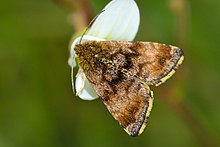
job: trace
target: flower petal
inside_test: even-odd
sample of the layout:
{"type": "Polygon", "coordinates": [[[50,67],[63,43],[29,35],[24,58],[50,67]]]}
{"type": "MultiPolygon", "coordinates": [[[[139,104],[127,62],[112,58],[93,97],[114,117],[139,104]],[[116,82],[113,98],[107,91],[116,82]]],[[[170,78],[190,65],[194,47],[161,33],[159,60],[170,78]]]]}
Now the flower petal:
{"type": "Polygon", "coordinates": [[[91,27],[87,34],[108,40],[122,40],[131,41],[135,38],[140,22],[140,17],[139,10],[134,0],[113,0],[102,10],[106,10],[100,14],[95,21],[91,27]]]}
{"type": "Polygon", "coordinates": [[[76,84],[76,91],[79,97],[84,100],[93,100],[98,98],[98,96],[92,87],[88,80],[83,74],[81,71],[77,76],[75,86],[76,84]]]}
{"type": "Polygon", "coordinates": [[[76,44],[79,44],[80,40],[81,40],[81,43],[93,40],[100,41],[104,41],[104,39],[88,35],[84,35],[83,37],[81,36],[75,39],[71,45],[70,54],[70,58],[69,56],[68,62],[69,66],[74,67],[76,66],[75,55],[75,51],[74,49],[76,44]],[[80,39],[82,38],[82,40],[80,39]]]}
{"type": "MultiPolygon", "coordinates": [[[[97,98],[98,98],[98,96],[93,89],[91,85],[87,79],[82,71],[83,70],[79,70],[76,78],[75,85],[76,91],[78,95],[81,99],[88,100],[93,100],[97,98]]],[[[71,46],[70,52],[70,56],[68,62],[71,67],[75,67],[76,65],[75,56],[76,58],[74,47],[75,49],[75,45],[79,43],[81,39],[81,43],[93,40],[99,41],[103,41],[105,40],[97,37],[86,35],[82,36],[84,37],[79,37],[74,40],[71,46]]]]}

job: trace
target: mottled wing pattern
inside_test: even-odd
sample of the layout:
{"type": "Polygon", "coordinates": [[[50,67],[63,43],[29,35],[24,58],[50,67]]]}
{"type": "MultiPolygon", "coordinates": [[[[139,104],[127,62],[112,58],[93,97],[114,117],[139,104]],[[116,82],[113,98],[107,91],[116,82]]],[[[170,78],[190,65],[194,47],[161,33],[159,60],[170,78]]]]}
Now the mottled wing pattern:
{"type": "Polygon", "coordinates": [[[149,117],[152,106],[153,100],[153,95],[149,88],[150,87],[143,87],[141,83],[133,78],[121,73],[120,71],[116,71],[111,68],[106,68],[104,69],[97,69],[92,71],[85,72],[89,80],[92,84],[96,92],[101,98],[109,111],[125,130],[128,134],[132,136],[136,136],[141,133],[145,127],[145,123],[147,122],[147,118],[149,117]]]}
{"type": "Polygon", "coordinates": [[[79,57],[79,63],[96,92],[101,98],[109,111],[130,136],[136,136],[142,132],[146,125],[152,107],[153,99],[153,94],[148,85],[158,85],[163,82],[171,76],[179,64],[182,62],[183,54],[180,48],[156,43],[146,42],[133,42],[111,41],[95,42],[95,41],[78,45],[75,49],[77,54],[79,57]]]}
{"type": "Polygon", "coordinates": [[[120,51],[122,53],[118,55],[117,56],[121,56],[122,58],[126,58],[127,64],[122,65],[126,67],[130,72],[144,80],[148,85],[155,85],[157,86],[161,84],[171,77],[175,72],[175,71],[182,62],[184,58],[183,53],[183,51],[179,48],[174,46],[157,43],[151,42],[136,42],[116,41],[112,41],[108,42],[104,42],[108,51],[111,56],[110,59],[111,57],[114,61],[114,58],[119,59],[116,57],[115,53],[120,51]]]}

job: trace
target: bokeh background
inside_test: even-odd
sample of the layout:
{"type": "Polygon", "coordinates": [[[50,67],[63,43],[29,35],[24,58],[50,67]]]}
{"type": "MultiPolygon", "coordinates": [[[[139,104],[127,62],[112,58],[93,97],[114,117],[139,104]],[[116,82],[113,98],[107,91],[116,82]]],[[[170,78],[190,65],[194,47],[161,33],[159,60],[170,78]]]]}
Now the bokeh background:
{"type": "Polygon", "coordinates": [[[0,147],[71,147],[134,146],[150,146],[154,147],[167,146],[189,147],[210,146],[220,146],[220,53],[219,45],[220,33],[220,0],[202,0],[198,1],[180,0],[137,0],[141,15],[141,25],[135,40],[154,41],[181,46],[185,53],[185,60],[183,64],[174,76],[164,84],[157,88],[153,87],[155,98],[154,105],[148,125],[145,131],[141,136],[134,138],[128,136],[108,112],[100,99],[91,102],[82,100],[74,96],[72,92],[70,78],[70,69],[67,63],[69,54],[68,47],[72,35],[86,26],[91,19],[110,1],[108,0],[24,0],[14,1],[0,0],[0,147]]]}

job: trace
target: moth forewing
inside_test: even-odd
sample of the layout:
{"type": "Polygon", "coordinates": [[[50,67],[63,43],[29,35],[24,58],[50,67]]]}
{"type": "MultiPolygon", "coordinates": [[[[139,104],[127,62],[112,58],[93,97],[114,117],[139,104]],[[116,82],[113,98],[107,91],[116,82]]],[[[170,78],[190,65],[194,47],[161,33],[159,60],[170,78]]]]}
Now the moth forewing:
{"type": "Polygon", "coordinates": [[[84,73],[94,89],[113,116],[130,136],[136,136],[141,133],[145,127],[152,108],[153,99],[153,95],[148,85],[158,85],[162,83],[172,76],[174,72],[182,62],[183,58],[183,51],[177,47],[151,42],[139,42],[117,41],[92,41],[80,44],[79,44],[74,48],[79,58],[79,63],[82,68],[84,73]]]}
{"type": "Polygon", "coordinates": [[[144,130],[146,126],[148,119],[150,115],[151,109],[152,111],[153,103],[153,98],[154,100],[153,95],[153,91],[151,91],[151,100],[150,98],[148,104],[149,102],[149,106],[147,112],[145,116],[145,120],[139,131],[139,135],[138,133],[139,136],[142,132],[143,133],[144,130]]]}

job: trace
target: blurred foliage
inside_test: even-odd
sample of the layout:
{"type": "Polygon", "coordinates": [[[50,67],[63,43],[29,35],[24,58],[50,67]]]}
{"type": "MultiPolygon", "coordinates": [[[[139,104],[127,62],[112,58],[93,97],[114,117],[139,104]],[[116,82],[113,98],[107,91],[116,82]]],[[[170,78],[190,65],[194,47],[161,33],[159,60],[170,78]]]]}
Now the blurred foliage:
{"type": "MultiPolygon", "coordinates": [[[[102,146],[176,146],[180,147],[191,146],[220,146],[220,118],[219,114],[220,110],[219,104],[220,70],[219,62],[220,52],[218,43],[220,34],[220,13],[219,15],[220,4],[220,0],[202,0],[198,1],[176,0],[137,0],[141,14],[141,21],[140,30],[135,40],[154,41],[177,45],[183,48],[185,52],[185,61],[173,78],[157,88],[153,88],[155,92],[155,100],[154,105],[148,125],[145,131],[141,136],[134,138],[128,136],[113,118],[102,103],[100,99],[95,101],[90,102],[81,100],[73,95],[71,87],[70,76],[70,69],[67,63],[69,54],[68,49],[69,40],[74,33],[74,27],[71,23],[71,14],[74,14],[73,7],[68,7],[60,3],[62,0],[54,1],[44,0],[32,1],[34,0],[4,1],[0,1],[0,63],[1,67],[0,76],[0,147],[28,147],[33,146],[50,147],[70,147],[74,146],[81,147],[93,146],[97,147],[102,146]],[[174,108],[166,100],[173,96],[171,101],[181,100],[192,116],[187,117],[187,113],[184,118],[175,109],[181,109],[180,107],[174,108]],[[193,117],[206,132],[195,133],[192,129],[196,124],[185,123],[193,117]],[[207,141],[207,145],[202,143],[207,141]]],[[[99,12],[109,1],[107,0],[91,0],[92,17],[99,12]]],[[[74,5],[77,0],[63,0],[74,5]]]]}

